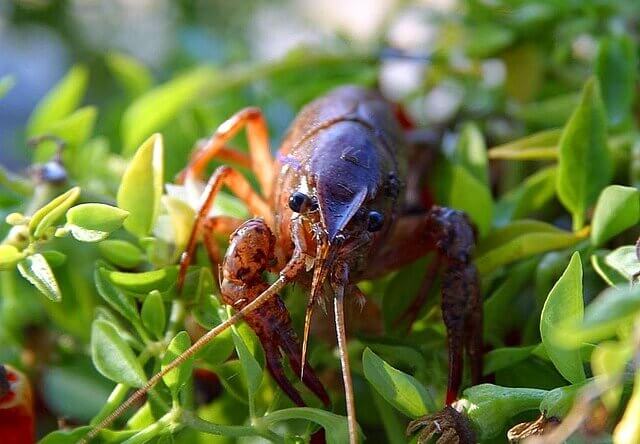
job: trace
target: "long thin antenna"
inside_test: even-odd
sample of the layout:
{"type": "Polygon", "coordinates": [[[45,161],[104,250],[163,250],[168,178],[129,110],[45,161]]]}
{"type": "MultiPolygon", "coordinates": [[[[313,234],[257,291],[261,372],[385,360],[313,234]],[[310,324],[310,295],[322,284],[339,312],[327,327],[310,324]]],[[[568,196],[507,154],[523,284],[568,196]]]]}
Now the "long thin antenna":
{"type": "Polygon", "coordinates": [[[350,369],[349,357],[347,347],[347,340],[345,328],[344,305],[344,287],[340,287],[339,291],[336,292],[334,299],[334,307],[335,323],[342,373],[345,395],[349,434],[349,444],[358,444],[358,428],[356,419],[355,404],[352,379],[350,369]]]}
{"type": "Polygon", "coordinates": [[[141,398],[163,378],[168,373],[182,364],[196,353],[218,335],[231,326],[239,321],[248,313],[258,308],[272,296],[282,290],[288,280],[285,276],[281,275],[272,285],[259,296],[241,310],[237,312],[231,317],[205,334],[194,343],[191,347],[156,374],[142,387],[135,392],[123,403],[107,417],[94,428],[83,438],[78,442],[85,444],[97,436],[100,431],[107,427],[133,404],[141,398]]]}

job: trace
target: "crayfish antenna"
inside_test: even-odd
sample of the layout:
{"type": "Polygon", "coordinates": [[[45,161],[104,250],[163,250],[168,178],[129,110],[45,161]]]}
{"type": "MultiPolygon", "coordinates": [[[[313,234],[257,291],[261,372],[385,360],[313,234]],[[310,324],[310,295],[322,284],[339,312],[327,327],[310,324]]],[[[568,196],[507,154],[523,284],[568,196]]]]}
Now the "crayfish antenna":
{"type": "Polygon", "coordinates": [[[349,357],[347,347],[347,340],[345,327],[344,304],[344,285],[338,288],[334,297],[334,309],[336,333],[344,387],[347,413],[349,436],[349,444],[358,444],[358,427],[356,419],[355,403],[352,379],[351,375],[349,357]]]}
{"type": "Polygon", "coordinates": [[[144,386],[140,388],[135,392],[115,410],[108,416],[98,424],[84,437],[78,442],[82,444],[87,443],[98,435],[100,431],[108,427],[132,405],[140,399],[148,392],[168,373],[182,364],[188,359],[194,355],[217,336],[239,321],[247,314],[258,308],[270,298],[282,290],[289,280],[285,275],[281,275],[274,283],[259,296],[241,310],[237,312],[231,317],[208,332],[196,341],[193,345],[160,371],[150,378],[144,386]]]}

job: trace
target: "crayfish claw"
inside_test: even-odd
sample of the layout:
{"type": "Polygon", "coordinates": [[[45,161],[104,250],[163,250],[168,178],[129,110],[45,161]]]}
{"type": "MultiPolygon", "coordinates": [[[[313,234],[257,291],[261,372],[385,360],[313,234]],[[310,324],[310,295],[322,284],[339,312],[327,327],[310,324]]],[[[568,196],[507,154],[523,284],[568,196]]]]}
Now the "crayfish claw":
{"type": "Polygon", "coordinates": [[[437,444],[476,444],[475,434],[468,419],[461,413],[451,406],[447,406],[441,411],[431,415],[427,415],[409,423],[406,431],[407,437],[419,432],[417,442],[419,444],[425,444],[438,435],[437,444]]]}

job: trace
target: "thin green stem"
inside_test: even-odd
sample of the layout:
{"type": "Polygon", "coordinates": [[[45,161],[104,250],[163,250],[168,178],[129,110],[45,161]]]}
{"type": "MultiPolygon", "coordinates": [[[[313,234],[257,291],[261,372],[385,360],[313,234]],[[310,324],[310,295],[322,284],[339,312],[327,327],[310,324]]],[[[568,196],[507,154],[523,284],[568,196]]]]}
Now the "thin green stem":
{"type": "Polygon", "coordinates": [[[123,444],[142,444],[157,436],[160,433],[167,427],[174,423],[175,419],[175,411],[172,410],[166,414],[157,421],[148,426],[137,433],[130,438],[126,440],[123,444]]]}
{"type": "Polygon", "coordinates": [[[284,443],[284,440],[278,435],[267,429],[251,426],[233,426],[217,424],[201,419],[191,411],[183,411],[180,417],[180,422],[185,425],[201,432],[216,435],[224,436],[234,438],[249,436],[260,436],[273,442],[278,443],[284,443]]]}

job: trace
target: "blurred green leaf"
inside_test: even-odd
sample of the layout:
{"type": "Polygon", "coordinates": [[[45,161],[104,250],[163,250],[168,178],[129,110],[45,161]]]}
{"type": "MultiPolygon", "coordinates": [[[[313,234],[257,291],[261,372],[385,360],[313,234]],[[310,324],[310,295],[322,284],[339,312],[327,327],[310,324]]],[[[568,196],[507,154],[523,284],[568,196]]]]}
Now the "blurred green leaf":
{"type": "Polygon", "coordinates": [[[41,253],[51,268],[55,268],[60,266],[66,263],[67,257],[65,254],[58,251],[52,250],[42,251],[41,253]]]}
{"type": "Polygon", "coordinates": [[[177,275],[177,270],[174,266],[170,268],[165,268],[144,272],[135,273],[129,272],[111,271],[107,272],[109,278],[112,283],[123,289],[139,293],[147,293],[153,290],[161,289],[165,288],[174,283],[177,275]]]}
{"type": "Polygon", "coordinates": [[[600,43],[595,63],[595,73],[599,80],[601,86],[603,99],[606,109],[609,123],[614,126],[624,123],[630,116],[632,106],[635,100],[638,65],[637,49],[632,39],[626,35],[611,37],[606,37],[600,43]]]}
{"type": "Polygon", "coordinates": [[[67,222],[66,226],[77,240],[88,242],[94,242],[104,240],[112,232],[118,229],[130,213],[113,206],[95,203],[77,205],[68,210],[66,214],[67,222]]]}
{"type": "Polygon", "coordinates": [[[161,293],[155,290],[150,292],[144,301],[141,310],[141,317],[143,325],[160,340],[162,338],[166,324],[166,313],[164,304],[161,293]]]}
{"type": "MultiPolygon", "coordinates": [[[[597,345],[591,357],[591,368],[595,377],[613,378],[621,376],[624,371],[627,364],[633,357],[633,348],[628,344],[611,341],[606,341],[597,345]]],[[[621,396],[623,387],[620,385],[615,385],[605,392],[602,396],[602,400],[609,411],[613,411],[617,406],[621,396]]]]}
{"type": "Polygon", "coordinates": [[[75,187],[55,198],[34,213],[29,223],[29,230],[36,238],[42,236],[47,228],[51,227],[54,223],[58,221],[80,196],[80,187],[75,187]]]}
{"type": "Polygon", "coordinates": [[[584,309],[582,283],[583,272],[579,253],[574,253],[568,266],[549,294],[543,308],[540,323],[540,334],[547,353],[557,369],[567,380],[575,384],[583,382],[586,378],[579,351],[575,350],[569,350],[559,347],[554,335],[558,325],[564,322],[572,322],[577,323],[581,321],[583,317],[584,309]]]}
{"type": "Polygon", "coordinates": [[[196,214],[195,210],[183,201],[166,195],[162,197],[162,202],[170,216],[173,229],[173,242],[175,246],[175,249],[178,253],[184,251],[187,245],[195,219],[196,214]]]}
{"type": "Polygon", "coordinates": [[[435,404],[426,388],[418,381],[410,375],[402,372],[392,367],[379,357],[367,347],[363,353],[363,370],[366,378],[374,389],[388,402],[395,408],[407,416],[414,419],[429,413],[435,411],[435,404]]]}
{"type": "Polygon", "coordinates": [[[146,381],[146,376],[142,368],[128,344],[122,339],[115,328],[108,322],[104,320],[95,320],[92,325],[91,344],[91,352],[94,365],[99,372],[106,377],[116,382],[138,388],[144,385],[146,381]]]}
{"type": "Polygon", "coordinates": [[[495,349],[486,354],[484,358],[484,366],[483,375],[489,375],[495,372],[495,371],[510,367],[515,364],[529,357],[538,346],[536,345],[530,345],[532,346],[511,347],[507,347],[495,349]]]}
{"type": "Polygon", "coordinates": [[[586,342],[594,343],[600,340],[606,339],[615,335],[621,326],[630,324],[640,311],[640,287],[634,286],[608,288],[595,298],[586,308],[583,321],[579,322],[568,320],[559,326],[553,340],[567,347],[579,347],[586,342]]]}
{"type": "Polygon", "coordinates": [[[132,154],[137,146],[150,134],[160,130],[198,97],[206,85],[211,83],[216,76],[216,72],[209,68],[199,68],[175,78],[151,90],[137,98],[124,113],[122,120],[123,153],[127,156],[132,154]]]}
{"type": "Polygon", "coordinates": [[[489,232],[491,226],[493,202],[491,193],[487,186],[478,180],[466,169],[459,165],[451,165],[451,182],[450,187],[447,193],[447,203],[450,207],[464,211],[468,214],[472,221],[476,224],[481,237],[485,235],[489,232]]]}
{"type": "MultiPolygon", "coordinates": [[[[68,429],[58,430],[48,434],[43,439],[39,441],[39,444],[76,444],[87,434],[93,429],[93,426],[82,426],[70,430],[68,429]]],[[[114,443],[123,442],[137,433],[137,430],[126,430],[120,431],[102,430],[98,435],[100,442],[109,443],[114,443]]]]}
{"type": "Polygon", "coordinates": [[[0,99],[1,99],[12,89],[15,84],[15,79],[13,76],[9,75],[5,75],[5,76],[0,77],[0,99]]]}
{"type": "Polygon", "coordinates": [[[629,281],[630,281],[640,274],[640,261],[638,260],[636,248],[635,246],[622,246],[605,256],[605,263],[619,273],[629,281]]]}
{"type": "Polygon", "coordinates": [[[465,46],[466,54],[471,57],[480,58],[488,57],[497,53],[510,45],[513,41],[515,37],[514,33],[506,27],[498,27],[487,24],[476,27],[469,28],[465,36],[465,46]]]}
{"type": "Polygon", "coordinates": [[[163,155],[164,149],[162,135],[154,134],[142,144],[129,164],[122,179],[117,195],[117,207],[130,212],[129,216],[124,222],[125,229],[139,237],[147,236],[152,230],[158,216],[163,187],[163,155]]]}
{"type": "Polygon", "coordinates": [[[552,128],[564,125],[576,107],[580,102],[580,94],[576,93],[568,93],[552,97],[525,105],[516,112],[516,117],[523,120],[525,124],[538,128],[552,128]]]}
{"type": "Polygon", "coordinates": [[[488,158],[493,159],[526,160],[534,160],[555,159],[559,156],[557,148],[562,132],[561,128],[546,130],[500,145],[491,148],[488,152],[488,158]]]}
{"type": "MultiPolygon", "coordinates": [[[[68,149],[78,147],[86,142],[92,134],[97,116],[97,109],[91,105],[80,109],[48,126],[45,131],[34,133],[33,137],[45,135],[57,137],[66,143],[68,149]]],[[[39,162],[44,162],[51,159],[57,151],[57,146],[51,141],[44,141],[39,143],[34,155],[34,161],[39,162]]],[[[75,160],[76,149],[71,156],[64,157],[71,161],[75,160]]]]}
{"type": "Polygon", "coordinates": [[[131,97],[135,97],[143,93],[149,89],[153,83],[153,79],[150,72],[144,65],[134,58],[122,53],[117,53],[113,52],[106,55],[106,62],[108,67],[115,78],[126,90],[131,97]]]}
{"type": "Polygon", "coordinates": [[[32,137],[36,135],[45,133],[52,125],[72,113],[79,105],[85,93],[87,87],[89,74],[87,68],[80,65],[75,65],[65,76],[38,104],[29,119],[27,126],[27,136],[32,137]]]}
{"type": "Polygon", "coordinates": [[[112,307],[128,320],[131,322],[135,322],[139,319],[137,309],[134,298],[115,287],[111,282],[109,278],[109,270],[102,268],[96,268],[94,275],[95,282],[98,292],[105,301],[112,307]]]}
{"type": "Polygon", "coordinates": [[[603,244],[613,237],[630,227],[636,225],[640,219],[640,194],[636,188],[628,187],[617,185],[611,185],[604,189],[600,195],[597,202],[592,220],[591,237],[591,241],[594,246],[598,246],[603,244]]]}
{"type": "Polygon", "coordinates": [[[640,439],[640,421],[637,420],[640,415],[640,371],[636,370],[631,397],[628,402],[623,416],[616,426],[613,435],[613,443],[634,442],[638,442],[640,439]]]}
{"type": "Polygon", "coordinates": [[[462,166],[477,180],[488,187],[489,182],[488,175],[488,169],[487,150],[483,135],[477,125],[473,123],[467,123],[460,133],[459,137],[453,157],[454,162],[462,166]]]}
{"type": "Polygon", "coordinates": [[[547,418],[552,417],[562,419],[566,417],[574,403],[577,394],[584,384],[574,384],[574,385],[559,387],[549,391],[544,397],[539,408],[541,412],[544,412],[547,418]]]}
{"type": "Polygon", "coordinates": [[[40,254],[36,253],[27,257],[18,263],[17,267],[21,275],[34,286],[43,294],[52,301],[57,302],[61,301],[62,295],[58,283],[49,265],[44,257],[40,254]]]}
{"type": "Polygon", "coordinates": [[[480,274],[486,274],[502,266],[540,253],[569,247],[578,243],[585,237],[585,233],[573,233],[562,230],[543,222],[522,220],[510,224],[493,232],[479,243],[476,254],[477,258],[475,262],[480,274]]]}
{"type": "Polygon", "coordinates": [[[144,253],[136,246],[129,242],[122,240],[106,240],[98,243],[98,249],[101,255],[111,263],[121,268],[130,269],[137,267],[144,259],[144,253]]]}
{"type": "Polygon", "coordinates": [[[12,245],[8,245],[0,245],[0,270],[10,270],[14,268],[16,264],[24,258],[25,254],[12,245]]]}
{"type": "Polygon", "coordinates": [[[625,279],[624,276],[617,271],[612,267],[606,263],[606,257],[610,252],[607,250],[598,250],[590,256],[591,264],[594,270],[608,285],[613,286],[623,285],[628,283],[629,279],[625,279]]]}
{"type": "Polygon", "coordinates": [[[496,225],[501,226],[507,223],[511,220],[529,216],[533,213],[540,210],[554,198],[557,169],[556,167],[548,167],[540,170],[528,177],[516,188],[504,194],[500,200],[495,205],[494,217],[496,225]]]}
{"type": "Polygon", "coordinates": [[[607,132],[606,116],[597,79],[591,78],[585,85],[581,101],[563,131],[559,146],[557,189],[559,199],[572,215],[574,231],[583,227],[586,209],[594,203],[600,192],[610,181],[612,170],[607,144],[607,132]]]}
{"type": "MultiPolygon", "coordinates": [[[[169,388],[174,398],[176,397],[179,391],[191,376],[193,369],[193,357],[190,357],[176,368],[168,372],[163,378],[164,382],[169,388]]],[[[162,359],[162,369],[166,368],[170,363],[176,359],[185,351],[190,347],[191,343],[189,336],[186,331],[181,331],[171,341],[162,359]]]]}

